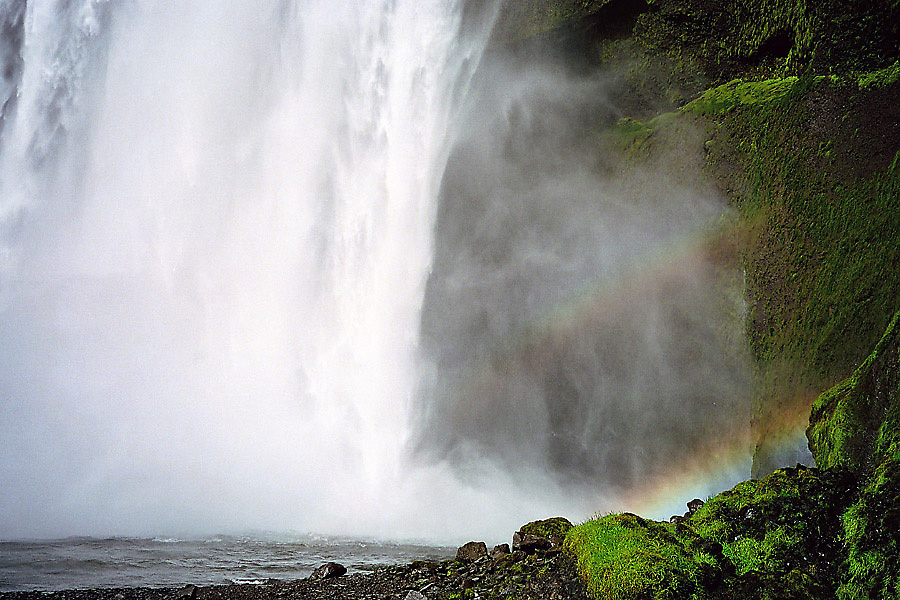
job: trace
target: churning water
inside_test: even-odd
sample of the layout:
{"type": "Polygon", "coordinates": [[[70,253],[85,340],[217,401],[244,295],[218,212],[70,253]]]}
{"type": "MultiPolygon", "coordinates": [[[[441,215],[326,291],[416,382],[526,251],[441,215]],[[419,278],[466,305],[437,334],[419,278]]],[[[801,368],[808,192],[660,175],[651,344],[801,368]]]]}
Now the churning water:
{"type": "Polygon", "coordinates": [[[452,553],[446,548],[306,536],[223,536],[200,539],[156,538],[70,538],[62,540],[35,542],[0,542],[0,591],[80,589],[103,587],[126,587],[139,586],[162,587],[187,584],[206,585],[233,583],[263,583],[271,579],[292,580],[309,576],[313,569],[328,561],[337,561],[346,566],[350,572],[369,570],[379,565],[405,563],[419,559],[444,559],[452,553]]]}

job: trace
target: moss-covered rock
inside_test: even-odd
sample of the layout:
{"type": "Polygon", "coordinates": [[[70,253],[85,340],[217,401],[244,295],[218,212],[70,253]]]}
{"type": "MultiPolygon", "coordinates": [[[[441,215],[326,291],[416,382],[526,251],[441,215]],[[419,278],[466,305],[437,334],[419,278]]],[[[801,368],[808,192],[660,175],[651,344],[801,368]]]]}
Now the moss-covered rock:
{"type": "Polygon", "coordinates": [[[553,517],[548,519],[533,521],[521,527],[519,532],[525,535],[532,535],[549,540],[556,538],[562,539],[573,526],[569,520],[563,517],[553,517]]]}
{"type": "Polygon", "coordinates": [[[701,590],[706,566],[716,568],[716,561],[712,556],[704,552],[685,535],[677,536],[675,525],[650,521],[629,513],[603,517],[580,525],[569,532],[566,541],[567,548],[575,553],[579,572],[593,597],[619,600],[645,598],[694,598],[701,590]]]}
{"type": "Polygon", "coordinates": [[[762,480],[748,481],[707,501],[701,508],[683,518],[674,518],[675,524],[649,521],[630,514],[612,515],[589,521],[570,530],[565,544],[578,556],[578,569],[595,598],[635,599],[640,598],[832,598],[842,578],[839,566],[844,561],[841,517],[856,492],[856,479],[846,472],[801,468],[779,470],[762,480]]]}
{"type": "MultiPolygon", "coordinates": [[[[628,23],[628,36],[601,36],[581,48],[592,61],[621,68],[623,118],[598,137],[632,161],[653,161],[670,152],[665,141],[686,124],[705,130],[706,171],[739,209],[740,225],[733,230],[746,279],[747,332],[763,385],[754,420],[760,440],[758,473],[769,472],[764,449],[783,429],[786,415],[805,415],[816,397],[807,434],[819,469],[783,469],[720,494],[675,523],[658,523],[629,514],[605,516],[575,527],[567,534],[566,547],[577,556],[579,570],[596,598],[900,598],[900,322],[900,104],[900,3],[884,0],[853,6],[830,0],[823,2],[649,0],[628,23]]],[[[584,30],[602,31],[596,23],[613,2],[584,17],[584,30]]]]}

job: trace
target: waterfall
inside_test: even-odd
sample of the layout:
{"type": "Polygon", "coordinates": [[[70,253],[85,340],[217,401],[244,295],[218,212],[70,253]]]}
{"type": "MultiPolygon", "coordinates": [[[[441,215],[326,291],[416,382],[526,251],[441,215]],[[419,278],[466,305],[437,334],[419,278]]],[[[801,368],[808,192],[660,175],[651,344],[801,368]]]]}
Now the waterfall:
{"type": "Polygon", "coordinates": [[[439,188],[457,111],[485,44],[489,26],[464,27],[462,3],[443,0],[274,0],[260,3],[57,0],[1,1],[4,65],[0,182],[0,415],[10,432],[0,442],[7,493],[0,505],[22,528],[6,535],[45,535],[249,526],[327,531],[349,530],[402,511],[403,468],[410,398],[416,384],[416,347],[439,188]]]}
{"type": "Polygon", "coordinates": [[[205,0],[0,0],[0,424],[1,537],[205,534],[260,529],[464,542],[467,536],[500,540],[528,520],[561,513],[577,520],[597,510],[632,509],[635,496],[678,511],[685,500],[667,481],[688,466],[698,482],[686,498],[718,491],[743,465],[751,388],[735,272],[710,255],[710,242],[729,220],[727,207],[711,184],[684,178],[692,156],[681,152],[630,168],[595,133],[621,116],[611,92],[622,78],[565,67],[566,53],[540,52],[540,40],[485,49],[501,0],[270,0],[254,3],[205,0]]]}

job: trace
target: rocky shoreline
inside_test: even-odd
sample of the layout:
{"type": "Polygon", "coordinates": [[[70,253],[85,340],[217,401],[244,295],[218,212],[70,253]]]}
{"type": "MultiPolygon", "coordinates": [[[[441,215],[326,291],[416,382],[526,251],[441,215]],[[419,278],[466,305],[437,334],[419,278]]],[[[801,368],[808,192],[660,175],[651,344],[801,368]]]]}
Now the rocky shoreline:
{"type": "Polygon", "coordinates": [[[261,584],[237,584],[204,586],[112,588],[46,591],[0,592],[0,600],[261,600],[279,599],[302,600],[372,600],[376,599],[423,600],[494,598],[533,600],[588,600],[589,596],[576,573],[574,558],[563,548],[562,539],[571,524],[562,517],[529,523],[513,535],[513,548],[506,544],[496,546],[489,554],[484,542],[471,542],[459,548],[456,558],[440,561],[414,561],[410,564],[379,567],[370,572],[347,573],[338,563],[325,563],[308,578],[290,581],[270,580],[261,584]]]}

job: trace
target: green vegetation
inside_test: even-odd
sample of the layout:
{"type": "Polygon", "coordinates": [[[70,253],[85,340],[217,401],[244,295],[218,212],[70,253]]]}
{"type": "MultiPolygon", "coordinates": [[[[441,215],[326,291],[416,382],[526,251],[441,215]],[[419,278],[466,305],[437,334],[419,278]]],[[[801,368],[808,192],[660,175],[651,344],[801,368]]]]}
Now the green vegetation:
{"type": "Polygon", "coordinates": [[[715,558],[701,549],[699,544],[691,544],[675,534],[675,525],[648,521],[632,514],[626,513],[590,521],[573,529],[566,538],[566,545],[576,556],[579,571],[594,597],[621,600],[633,598],[684,598],[695,597],[707,582],[705,577],[711,570],[718,566],[715,558]]]}
{"type": "Polygon", "coordinates": [[[875,349],[852,376],[821,395],[813,405],[808,432],[810,447],[818,464],[823,468],[840,468],[858,471],[864,471],[887,460],[900,460],[900,417],[897,413],[900,408],[897,404],[900,382],[900,311],[894,317],[875,349]]]}
{"type": "Polygon", "coordinates": [[[706,502],[703,506],[672,523],[652,522],[627,513],[599,518],[575,527],[566,538],[567,547],[575,554],[579,571],[595,598],[635,599],[642,598],[743,598],[748,596],[766,598],[826,598],[833,595],[839,581],[841,515],[855,492],[856,480],[844,472],[796,468],[777,471],[762,480],[744,482],[706,502]]]}
{"type": "Polygon", "coordinates": [[[865,73],[858,78],[858,85],[860,89],[864,90],[868,89],[885,87],[897,82],[900,78],[900,60],[890,66],[873,72],[865,73]]]}
{"type": "Polygon", "coordinates": [[[576,557],[579,572],[596,598],[634,599],[643,598],[745,598],[836,598],[843,600],[898,597],[900,590],[900,449],[900,316],[897,312],[873,352],[849,379],[820,396],[813,409],[809,437],[815,459],[828,469],[791,468],[778,470],[763,479],[746,481],[718,495],[672,523],[655,523],[630,514],[605,516],[577,526],[567,533],[566,546],[576,557]]]}
{"type": "Polygon", "coordinates": [[[824,467],[852,469],[867,474],[867,481],[857,499],[843,515],[844,541],[847,548],[847,556],[843,566],[847,573],[836,593],[841,600],[884,597],[897,597],[900,592],[900,564],[897,559],[900,554],[900,311],[894,317],[875,349],[851,377],[820,396],[813,407],[808,434],[811,449],[818,463],[824,467]]]}
{"type": "Polygon", "coordinates": [[[737,79],[702,93],[699,97],[686,105],[683,110],[700,115],[706,115],[721,114],[740,107],[756,104],[772,102],[783,97],[789,93],[797,81],[796,77],[770,79],[762,81],[744,81],[737,79]]]}

